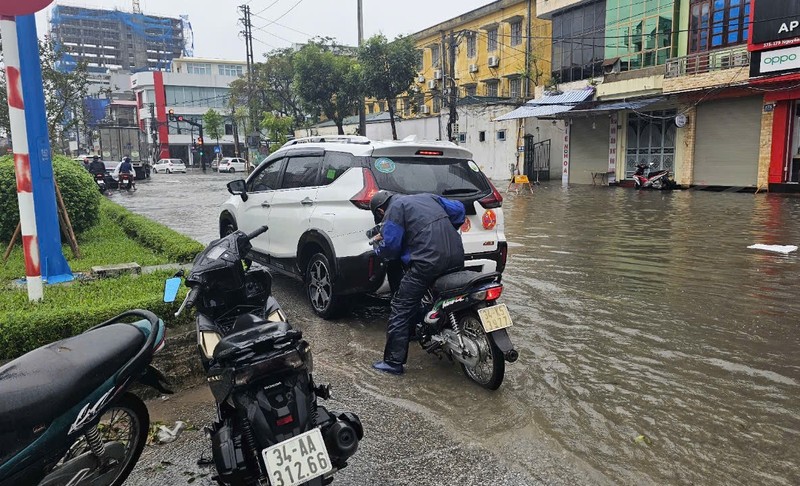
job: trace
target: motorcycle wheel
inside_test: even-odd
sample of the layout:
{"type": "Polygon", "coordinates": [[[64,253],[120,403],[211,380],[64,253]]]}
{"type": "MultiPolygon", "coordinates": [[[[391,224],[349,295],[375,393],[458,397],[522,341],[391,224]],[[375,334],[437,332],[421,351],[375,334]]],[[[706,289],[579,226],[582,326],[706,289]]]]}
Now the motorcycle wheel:
{"type": "Polygon", "coordinates": [[[659,179],[655,181],[654,181],[652,185],[653,188],[657,190],[664,188],[664,183],[663,179],[659,179]]]}
{"type": "Polygon", "coordinates": [[[491,337],[485,333],[483,326],[476,312],[470,311],[461,316],[458,322],[461,330],[466,336],[474,340],[478,345],[481,359],[477,366],[472,368],[462,364],[462,370],[467,377],[479,385],[490,390],[497,390],[503,382],[505,370],[505,362],[502,353],[491,337]]]}
{"type": "Polygon", "coordinates": [[[150,424],[148,411],[143,401],[135,395],[126,392],[104,412],[97,424],[97,429],[108,453],[111,458],[100,468],[84,436],[80,436],[70,447],[67,453],[48,477],[55,480],[51,483],[46,479],[40,484],[63,484],[57,478],[61,469],[71,477],[70,471],[92,464],[93,470],[83,478],[87,484],[110,486],[122,486],[136,464],[146,443],[150,424]]]}

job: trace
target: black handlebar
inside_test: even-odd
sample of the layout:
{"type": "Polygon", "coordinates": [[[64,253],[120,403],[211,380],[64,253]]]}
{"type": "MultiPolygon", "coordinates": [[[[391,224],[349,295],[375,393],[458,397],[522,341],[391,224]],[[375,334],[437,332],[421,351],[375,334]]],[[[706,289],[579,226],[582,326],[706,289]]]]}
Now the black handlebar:
{"type": "Polygon", "coordinates": [[[268,230],[268,226],[264,225],[247,235],[247,240],[251,240],[259,236],[264,233],[268,230]]]}
{"type": "Polygon", "coordinates": [[[186,308],[191,308],[193,306],[196,299],[200,292],[200,288],[199,286],[191,289],[187,297],[186,302],[185,304],[186,308]]]}

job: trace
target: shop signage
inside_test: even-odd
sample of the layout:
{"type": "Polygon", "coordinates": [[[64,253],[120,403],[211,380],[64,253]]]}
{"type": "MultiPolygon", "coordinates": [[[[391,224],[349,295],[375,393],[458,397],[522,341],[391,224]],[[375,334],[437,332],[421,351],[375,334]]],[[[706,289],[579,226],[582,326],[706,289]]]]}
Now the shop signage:
{"type": "Polygon", "coordinates": [[[570,128],[571,123],[566,123],[565,126],[563,144],[562,171],[562,185],[564,186],[568,185],[569,179],[570,151],[570,128]]]}
{"type": "Polygon", "coordinates": [[[750,50],[761,50],[800,44],[800,0],[755,0],[753,7],[753,28],[750,50]]]}
{"type": "Polygon", "coordinates": [[[762,52],[760,56],[759,74],[771,73],[781,71],[792,70],[796,70],[800,69],[800,46],[762,52]]]}
{"type": "Polygon", "coordinates": [[[617,113],[611,113],[610,118],[609,145],[608,164],[608,183],[612,184],[616,182],[617,150],[618,124],[618,117],[617,113]]]}

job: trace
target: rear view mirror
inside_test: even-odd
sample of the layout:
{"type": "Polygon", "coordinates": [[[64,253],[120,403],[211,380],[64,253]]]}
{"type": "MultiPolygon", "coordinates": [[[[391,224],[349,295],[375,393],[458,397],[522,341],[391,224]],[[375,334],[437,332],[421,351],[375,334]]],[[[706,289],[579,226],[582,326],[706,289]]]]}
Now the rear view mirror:
{"type": "Polygon", "coordinates": [[[175,301],[182,281],[181,277],[172,277],[165,281],[164,291],[164,295],[163,299],[165,303],[170,303],[175,301]]]}
{"type": "Polygon", "coordinates": [[[235,180],[228,183],[227,186],[228,191],[233,195],[237,195],[241,196],[242,200],[245,201],[247,200],[246,185],[244,180],[240,179],[239,180],[235,180]]]}

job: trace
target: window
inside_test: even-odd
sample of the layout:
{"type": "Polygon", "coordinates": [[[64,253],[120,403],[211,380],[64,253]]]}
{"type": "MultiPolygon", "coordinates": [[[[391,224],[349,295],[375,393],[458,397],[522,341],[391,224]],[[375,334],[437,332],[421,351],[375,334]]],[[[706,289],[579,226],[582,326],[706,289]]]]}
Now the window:
{"type": "MultiPolygon", "coordinates": [[[[389,174],[383,173],[377,170],[371,170],[379,187],[389,191],[405,194],[430,193],[448,196],[448,190],[456,190],[460,196],[480,198],[481,195],[490,193],[491,189],[484,175],[472,169],[469,160],[443,157],[428,157],[399,156],[391,158],[395,165],[395,170],[389,174]]],[[[369,166],[373,167],[377,158],[373,158],[369,166]]]]}
{"type": "Polygon", "coordinates": [[[714,49],[747,43],[749,31],[750,2],[746,0],[692,0],[690,12],[689,53],[703,52],[714,49]]]}
{"type": "Polygon", "coordinates": [[[233,135],[233,124],[228,122],[226,122],[224,126],[224,134],[227,135],[233,135]]]}
{"type": "Polygon", "coordinates": [[[429,48],[431,49],[432,67],[437,68],[439,67],[440,63],[440,46],[438,45],[433,45],[429,48]]]}
{"type": "Polygon", "coordinates": [[[484,131],[479,131],[479,142],[485,142],[486,140],[486,132],[484,131]]]}
{"type": "Polygon", "coordinates": [[[466,143],[467,135],[467,134],[462,132],[458,134],[458,139],[459,143],[466,143]]]}
{"type": "Polygon", "coordinates": [[[509,90],[511,98],[522,98],[522,78],[518,77],[509,79],[509,90]]]}
{"type": "Polygon", "coordinates": [[[408,117],[411,115],[411,103],[410,99],[404,97],[403,102],[403,116],[408,117]]]}
{"type": "Polygon", "coordinates": [[[469,86],[465,86],[465,95],[469,97],[473,97],[476,96],[477,92],[477,85],[467,85],[469,86]]]}
{"type": "Polygon", "coordinates": [[[207,63],[187,63],[187,73],[193,74],[208,75],[212,74],[211,68],[211,64],[207,63]]]}
{"type": "Polygon", "coordinates": [[[522,21],[518,21],[510,24],[511,30],[511,38],[510,40],[511,46],[519,46],[522,42],[522,21]]]}
{"type": "Polygon", "coordinates": [[[349,169],[356,166],[357,162],[352,154],[340,152],[326,152],[324,156],[322,178],[322,185],[328,185],[337,179],[349,169]]]}
{"type": "MultiPolygon", "coordinates": [[[[605,1],[587,4],[553,15],[552,22],[552,37],[553,41],[552,54],[552,75],[554,80],[558,82],[570,82],[601,75],[604,57],[605,33],[605,1]]],[[[635,0],[636,5],[643,5],[642,0],[635,0]]],[[[609,39],[609,43],[614,41],[609,39]]]]}
{"type": "Polygon", "coordinates": [[[218,71],[220,75],[231,76],[236,76],[240,77],[243,76],[243,65],[218,65],[218,71]]]}
{"type": "Polygon", "coordinates": [[[492,81],[487,81],[486,84],[486,96],[491,97],[497,97],[498,95],[498,83],[497,79],[492,81]]]}
{"type": "Polygon", "coordinates": [[[423,52],[422,50],[418,50],[416,51],[417,61],[417,71],[420,72],[424,70],[424,59],[423,52]]]}
{"type": "Polygon", "coordinates": [[[284,165],[285,159],[279,159],[270,162],[266,162],[262,170],[248,182],[247,192],[260,192],[277,189],[278,187],[279,177],[284,165]]]}
{"type": "Polygon", "coordinates": [[[498,130],[497,133],[497,140],[500,141],[505,141],[506,139],[506,130],[498,130]]]}
{"type": "Polygon", "coordinates": [[[285,170],[281,187],[283,189],[319,186],[319,173],[321,158],[320,156],[297,156],[289,159],[285,170]]]}
{"type": "Polygon", "coordinates": [[[441,111],[441,97],[439,96],[434,96],[433,99],[433,103],[432,110],[435,114],[441,111]]]}
{"type": "Polygon", "coordinates": [[[487,51],[491,53],[497,50],[498,40],[498,31],[496,27],[487,31],[487,51]]]}
{"type": "Polygon", "coordinates": [[[471,58],[475,58],[477,55],[477,39],[475,33],[471,33],[467,35],[467,57],[471,58]]]}
{"type": "Polygon", "coordinates": [[[645,3],[641,2],[610,2],[606,13],[605,28],[607,43],[605,50],[605,59],[620,58],[621,68],[624,71],[665,64],[667,60],[675,54],[672,41],[673,33],[673,22],[677,2],[673,0],[649,0],[645,3]]]}

